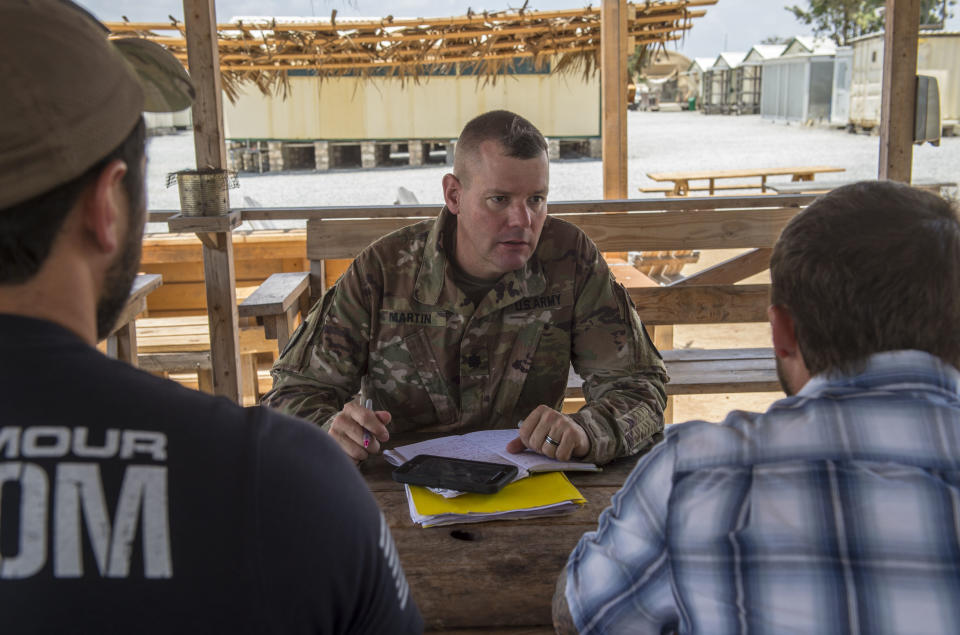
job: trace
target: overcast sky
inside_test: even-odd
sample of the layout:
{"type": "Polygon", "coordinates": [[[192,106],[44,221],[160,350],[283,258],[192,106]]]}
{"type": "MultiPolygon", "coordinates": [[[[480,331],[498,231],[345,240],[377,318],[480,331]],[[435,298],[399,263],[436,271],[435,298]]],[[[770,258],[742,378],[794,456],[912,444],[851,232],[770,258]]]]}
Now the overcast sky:
{"type": "MultiPolygon", "coordinates": [[[[722,51],[748,51],[751,46],[770,36],[788,37],[807,34],[807,30],[784,7],[794,4],[806,5],[805,0],[786,2],[779,0],[719,0],[716,5],[706,7],[707,16],[695,20],[684,41],[668,46],[690,57],[714,57],[722,51]]],[[[329,17],[332,9],[336,9],[340,17],[358,16],[367,17],[446,17],[466,14],[468,7],[474,11],[501,10],[522,5],[522,0],[357,0],[349,3],[337,0],[216,0],[217,20],[224,23],[235,16],[253,15],[329,17]]],[[[173,0],[78,0],[103,21],[118,20],[123,14],[133,21],[151,21],[166,20],[169,14],[181,20],[183,16],[182,2],[173,0]]],[[[530,0],[529,8],[540,10],[584,7],[587,3],[582,0],[530,0]]],[[[960,18],[954,17],[947,24],[951,30],[960,30],[960,18]]]]}

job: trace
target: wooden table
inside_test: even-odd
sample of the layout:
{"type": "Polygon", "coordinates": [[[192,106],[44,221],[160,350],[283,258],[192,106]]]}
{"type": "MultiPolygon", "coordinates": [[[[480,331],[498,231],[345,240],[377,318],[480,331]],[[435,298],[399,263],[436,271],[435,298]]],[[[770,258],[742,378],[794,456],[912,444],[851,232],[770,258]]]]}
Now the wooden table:
{"type": "MultiPolygon", "coordinates": [[[[749,169],[717,170],[707,170],[680,172],[647,173],[648,177],[657,182],[673,181],[673,189],[667,194],[674,196],[686,196],[692,191],[708,191],[711,196],[718,190],[755,189],[759,187],[763,193],[768,189],[767,178],[771,176],[790,175],[793,182],[812,181],[817,173],[843,172],[846,168],[827,166],[800,166],[798,167],[784,167],[749,169]],[[727,183],[718,186],[715,181],[723,179],[748,179],[750,178],[760,178],[760,183],[727,183]],[[706,180],[708,185],[691,186],[689,181],[706,180]]],[[[649,187],[640,191],[652,191],[649,187]]]]}
{"type": "Polygon", "coordinates": [[[138,274],[133,283],[126,305],[116,321],[113,331],[107,336],[107,354],[112,357],[136,366],[138,358],[137,349],[137,339],[135,321],[135,317],[146,310],[146,296],[162,284],[162,278],[160,274],[138,274]]]}
{"type": "MultiPolygon", "coordinates": [[[[461,632],[496,628],[498,633],[552,633],[551,603],[556,581],[570,553],[585,532],[596,529],[598,517],[634,467],[637,456],[616,461],[597,473],[568,473],[569,478],[588,502],[570,515],[546,518],[455,525],[423,529],[411,522],[404,489],[391,479],[392,468],[380,455],[363,462],[360,469],[389,523],[412,594],[423,616],[427,630],[453,629],[461,632]]],[[[403,444],[423,439],[407,437],[403,444]]]]}

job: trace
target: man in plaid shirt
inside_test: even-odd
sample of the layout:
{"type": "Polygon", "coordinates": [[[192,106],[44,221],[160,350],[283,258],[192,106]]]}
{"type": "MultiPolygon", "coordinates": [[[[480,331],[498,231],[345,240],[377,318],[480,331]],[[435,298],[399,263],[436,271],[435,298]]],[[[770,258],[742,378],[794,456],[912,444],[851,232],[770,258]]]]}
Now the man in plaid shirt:
{"type": "Polygon", "coordinates": [[[733,411],[722,424],[692,422],[668,427],[663,441],[643,458],[600,518],[598,529],[582,537],[559,580],[554,603],[554,621],[560,632],[803,633],[960,633],[960,225],[955,207],[935,195],[892,182],[864,182],[833,190],[789,222],[775,247],[771,263],[772,305],[768,310],[779,374],[787,396],[761,414],[733,411]]]}

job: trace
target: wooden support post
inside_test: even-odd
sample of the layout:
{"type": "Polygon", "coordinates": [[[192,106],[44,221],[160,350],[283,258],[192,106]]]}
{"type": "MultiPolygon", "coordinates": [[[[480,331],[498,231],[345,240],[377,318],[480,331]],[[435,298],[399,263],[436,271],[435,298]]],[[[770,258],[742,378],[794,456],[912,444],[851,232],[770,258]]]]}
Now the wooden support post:
{"type": "Polygon", "coordinates": [[[602,0],[601,15],[601,80],[602,102],[602,154],[604,199],[627,199],[627,110],[626,106],[627,86],[627,9],[626,0],[602,0]]]}
{"type": "Polygon", "coordinates": [[[912,175],[912,157],[916,94],[916,71],[917,67],[920,0],[886,0],[883,69],[880,130],[879,178],[910,183],[912,175]]]}
{"type": "Polygon", "coordinates": [[[111,337],[115,337],[117,349],[115,358],[126,362],[135,367],[138,366],[136,327],[134,320],[131,320],[123,326],[111,337]]]}
{"type": "MultiPolygon", "coordinates": [[[[223,169],[226,165],[226,156],[222,109],[222,96],[214,0],[183,0],[189,69],[196,93],[193,109],[195,152],[198,169],[214,168],[223,169]]],[[[214,394],[226,396],[239,404],[241,397],[241,381],[238,336],[238,317],[236,299],[234,258],[231,232],[216,233],[216,240],[205,240],[202,247],[208,312],[214,394]]]]}

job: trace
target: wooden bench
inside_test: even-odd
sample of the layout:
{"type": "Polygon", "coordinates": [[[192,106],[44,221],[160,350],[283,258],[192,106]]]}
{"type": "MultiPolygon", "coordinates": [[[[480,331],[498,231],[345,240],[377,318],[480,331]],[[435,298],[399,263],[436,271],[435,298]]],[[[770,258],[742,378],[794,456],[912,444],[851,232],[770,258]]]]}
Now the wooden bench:
{"type": "MultiPolygon", "coordinates": [[[[139,366],[146,371],[166,375],[186,373],[195,374],[198,389],[212,393],[212,372],[208,318],[204,315],[174,317],[142,318],[138,321],[136,346],[137,345],[139,366]]],[[[261,376],[269,387],[269,374],[258,370],[256,356],[261,353],[276,354],[277,347],[276,342],[265,338],[263,329],[258,326],[242,326],[238,332],[244,400],[247,406],[255,403],[261,394],[261,376]]]]}
{"type": "MultiPolygon", "coordinates": [[[[653,338],[665,359],[673,380],[668,385],[669,395],[767,391],[779,390],[771,349],[671,351],[673,325],[765,322],[769,296],[769,284],[736,284],[768,268],[771,249],[785,223],[815,197],[767,195],[750,197],[665,199],[659,205],[649,200],[551,204],[551,213],[580,226],[602,251],[620,252],[630,250],[651,251],[705,249],[744,249],[742,254],[698,273],[663,285],[638,280],[627,289],[645,325],[656,328],[653,338]]],[[[375,218],[313,218],[307,222],[307,254],[313,273],[276,274],[240,306],[240,314],[258,317],[262,322],[276,321],[269,331],[279,338],[290,336],[297,315],[306,310],[300,294],[309,292],[315,302],[323,288],[323,258],[350,258],[381,235],[423,219],[395,216],[375,218]],[[263,309],[262,305],[272,304],[273,314],[263,309]],[[257,297],[265,299],[263,303],[250,301],[257,297]]],[[[572,378],[568,394],[576,396],[581,386],[572,378]]],[[[367,216],[379,208],[366,208],[367,216]]],[[[668,405],[667,420],[673,415],[668,405]]]]}
{"type": "Polygon", "coordinates": [[[845,171],[845,168],[828,166],[799,166],[795,167],[783,167],[748,169],[716,170],[701,170],[697,171],[646,173],[650,179],[660,182],[673,181],[672,189],[662,188],[654,191],[664,191],[669,196],[686,196],[693,191],[706,191],[712,196],[717,190],[750,189],[760,188],[762,194],[768,189],[767,178],[773,176],[790,176],[793,182],[813,181],[816,174],[845,171]],[[726,183],[718,185],[716,181],[722,179],[753,179],[760,178],[759,183],[740,183],[732,184],[726,183]],[[691,186],[690,181],[701,181],[708,181],[707,185],[691,186]]]}
{"type": "MultiPolygon", "coordinates": [[[[750,348],[746,349],[668,349],[660,351],[672,380],[666,385],[667,395],[716,394],[752,392],[769,392],[781,390],[776,371],[775,358],[772,348],[750,348]]],[[[578,400],[583,397],[582,387],[583,381],[571,366],[565,397],[578,400]]]]}
{"type": "MultiPolygon", "coordinates": [[[[212,368],[208,335],[204,270],[200,240],[192,233],[148,234],[144,239],[141,270],[163,277],[164,285],[146,299],[149,319],[138,322],[149,330],[150,348],[139,357],[139,364],[146,370],[169,377],[187,386],[211,392],[212,368]],[[183,318],[183,320],[163,320],[157,318],[183,318]]],[[[301,271],[308,266],[305,257],[305,230],[255,230],[236,231],[233,236],[237,302],[241,302],[257,289],[262,282],[275,271],[301,271]]],[[[241,364],[244,403],[253,403],[270,384],[268,367],[277,354],[275,341],[266,342],[259,327],[253,321],[243,320],[240,326],[241,364]],[[259,340],[251,340],[250,333],[254,333],[259,340]]],[[[150,222],[162,222],[174,216],[174,212],[154,212],[150,213],[150,222]]]]}
{"type": "MultiPolygon", "coordinates": [[[[760,183],[733,183],[731,184],[715,184],[712,189],[709,185],[703,185],[689,186],[686,191],[689,192],[708,192],[712,194],[717,191],[750,190],[759,190],[764,191],[760,183]]],[[[642,186],[637,189],[643,193],[659,193],[667,195],[676,195],[674,186],[642,186]]],[[[767,184],[768,189],[771,186],[767,184]]]]}

